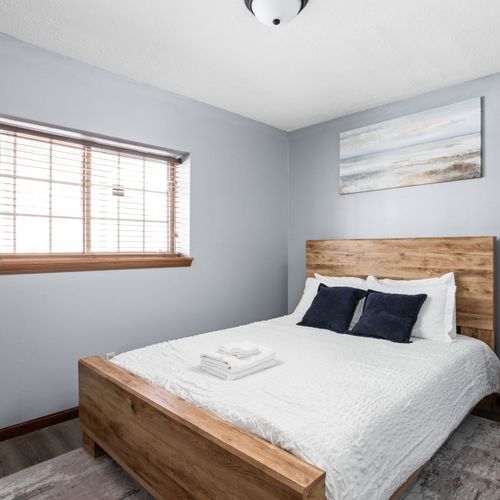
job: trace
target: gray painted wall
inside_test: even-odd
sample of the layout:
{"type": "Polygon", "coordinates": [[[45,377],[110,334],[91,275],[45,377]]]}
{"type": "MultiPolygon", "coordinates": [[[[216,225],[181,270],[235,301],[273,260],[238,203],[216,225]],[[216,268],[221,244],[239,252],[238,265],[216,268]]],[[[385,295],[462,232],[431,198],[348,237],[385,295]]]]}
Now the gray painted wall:
{"type": "Polygon", "coordinates": [[[278,130],[197,102],[130,81],[15,40],[0,34],[0,113],[191,152],[191,251],[196,260],[191,269],[133,270],[9,276],[0,276],[0,427],[76,405],[76,362],[80,356],[126,350],[166,339],[203,332],[281,315],[286,312],[288,278],[288,310],[295,308],[305,280],[305,239],[407,236],[500,235],[500,167],[500,74],[286,134],[278,130]],[[338,135],[342,131],[480,95],[484,96],[483,175],[481,179],[339,196],[338,135]]]}
{"type": "Polygon", "coordinates": [[[305,275],[305,240],[311,239],[402,237],[500,235],[500,74],[474,81],[303,129],[290,133],[290,194],[289,233],[289,310],[294,308],[303,290],[305,275]],[[470,98],[476,96],[484,96],[483,135],[483,177],[479,179],[345,195],[339,196],[339,132],[470,98]]]}
{"type": "Polygon", "coordinates": [[[100,70],[0,35],[0,113],[191,152],[191,251],[196,260],[191,269],[136,270],[7,276],[0,276],[0,428],[76,405],[77,401],[77,358],[87,355],[126,350],[175,337],[204,332],[280,315],[286,312],[288,186],[288,139],[285,133],[229,113],[156,89],[135,83],[100,70]]]}

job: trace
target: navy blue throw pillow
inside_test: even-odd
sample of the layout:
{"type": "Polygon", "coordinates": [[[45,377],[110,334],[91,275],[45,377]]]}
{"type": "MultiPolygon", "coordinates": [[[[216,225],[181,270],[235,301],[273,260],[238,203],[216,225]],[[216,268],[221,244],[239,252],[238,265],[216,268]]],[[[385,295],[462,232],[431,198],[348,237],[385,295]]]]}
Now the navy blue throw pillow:
{"type": "Polygon", "coordinates": [[[349,333],[353,335],[378,338],[400,343],[406,343],[410,342],[412,330],[418,318],[418,315],[423,304],[427,297],[427,294],[409,295],[384,293],[371,290],[368,290],[362,314],[358,322],[349,333]]]}
{"type": "Polygon", "coordinates": [[[349,326],[358,303],[365,296],[367,292],[360,289],[348,287],[329,287],[321,283],[318,288],[318,292],[311,305],[298,325],[331,330],[340,333],[345,333],[349,326]]]}

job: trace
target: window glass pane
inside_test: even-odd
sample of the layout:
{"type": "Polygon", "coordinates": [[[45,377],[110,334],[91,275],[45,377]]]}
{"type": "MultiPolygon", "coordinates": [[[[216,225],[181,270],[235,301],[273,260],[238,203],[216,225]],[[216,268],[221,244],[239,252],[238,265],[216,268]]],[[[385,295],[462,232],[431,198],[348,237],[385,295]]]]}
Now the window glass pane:
{"type": "Polygon", "coordinates": [[[120,219],[126,219],[143,220],[144,214],[144,205],[143,203],[144,195],[143,191],[138,191],[131,189],[124,188],[124,196],[118,198],[120,206],[120,219]]]}
{"type": "Polygon", "coordinates": [[[52,214],[54,215],[78,217],[82,217],[82,187],[69,184],[52,183],[52,214]]]}
{"type": "Polygon", "coordinates": [[[28,180],[22,179],[17,179],[16,192],[16,204],[17,212],[22,214],[41,215],[49,215],[49,182],[28,180]]]}
{"type": "Polygon", "coordinates": [[[5,253],[11,253],[14,251],[13,240],[13,216],[0,215],[0,252],[5,253]]]}
{"type": "Polygon", "coordinates": [[[57,144],[53,144],[52,149],[52,180],[55,181],[70,182],[80,184],[82,180],[83,156],[83,148],[66,146],[57,144]]]}
{"type": "Polygon", "coordinates": [[[13,175],[13,168],[14,160],[13,162],[14,153],[13,136],[7,134],[3,137],[0,137],[0,174],[13,175]]]}
{"type": "Polygon", "coordinates": [[[106,185],[111,186],[118,183],[118,156],[115,154],[109,154],[98,152],[92,150],[91,157],[91,181],[93,185],[106,185]]]}
{"type": "Polygon", "coordinates": [[[0,212],[6,212],[13,213],[13,199],[14,201],[13,192],[14,179],[6,177],[0,177],[0,212]]]}
{"type": "Polygon", "coordinates": [[[19,253],[45,253],[49,252],[49,217],[35,217],[17,216],[16,221],[16,251],[19,253]]]}
{"type": "Polygon", "coordinates": [[[84,252],[84,210],[85,206],[84,195],[88,192],[90,217],[86,223],[91,234],[90,252],[165,252],[168,248],[168,220],[170,216],[168,207],[169,167],[166,161],[147,158],[131,153],[106,150],[105,146],[90,146],[52,137],[38,137],[28,131],[19,133],[0,130],[0,252],[41,253],[84,252]],[[88,171],[89,189],[85,194],[82,183],[88,171]],[[17,236],[17,247],[13,237],[17,236]],[[85,161],[89,161],[85,170],[85,161]]]}
{"type": "Polygon", "coordinates": [[[143,226],[142,222],[124,221],[126,222],[121,221],[120,224],[119,238],[120,240],[120,252],[143,252],[143,226]]]}
{"type": "Polygon", "coordinates": [[[167,217],[167,196],[163,193],[157,193],[145,192],[146,210],[146,220],[155,221],[166,221],[167,217]]]}
{"type": "Polygon", "coordinates": [[[118,252],[118,247],[117,241],[118,235],[118,221],[99,220],[93,219],[91,222],[91,252],[118,252]]]}
{"type": "Polygon", "coordinates": [[[152,160],[145,160],[145,189],[155,191],[167,192],[167,175],[168,169],[165,162],[156,161],[152,160]]]}
{"type": "Polygon", "coordinates": [[[128,187],[143,190],[143,180],[144,173],[143,166],[143,162],[142,158],[133,158],[122,155],[120,163],[120,184],[124,186],[124,187],[128,187]]]}
{"type": "Polygon", "coordinates": [[[62,219],[54,217],[52,221],[52,252],[83,252],[83,221],[80,219],[62,219]]]}
{"type": "Polygon", "coordinates": [[[147,222],[146,225],[146,245],[145,250],[149,252],[167,252],[167,230],[166,223],[155,223],[147,222]]]}
{"type": "Polygon", "coordinates": [[[92,218],[96,217],[103,218],[111,218],[116,219],[118,215],[118,201],[119,197],[113,195],[113,190],[111,186],[91,186],[91,212],[92,218]]]}
{"type": "Polygon", "coordinates": [[[49,179],[50,173],[50,143],[47,141],[32,140],[28,138],[18,137],[16,149],[16,175],[34,178],[45,179],[49,179]]]}

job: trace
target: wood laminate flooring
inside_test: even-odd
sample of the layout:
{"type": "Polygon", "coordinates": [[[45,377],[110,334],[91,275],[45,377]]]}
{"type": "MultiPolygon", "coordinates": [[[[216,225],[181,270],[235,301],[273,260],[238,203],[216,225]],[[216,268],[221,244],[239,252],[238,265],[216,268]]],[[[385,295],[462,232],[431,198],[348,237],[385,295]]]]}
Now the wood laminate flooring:
{"type": "Polygon", "coordinates": [[[81,435],[78,418],[68,421],[8,440],[0,442],[0,477],[4,477],[11,474],[66,453],[82,446],[81,435]]]}

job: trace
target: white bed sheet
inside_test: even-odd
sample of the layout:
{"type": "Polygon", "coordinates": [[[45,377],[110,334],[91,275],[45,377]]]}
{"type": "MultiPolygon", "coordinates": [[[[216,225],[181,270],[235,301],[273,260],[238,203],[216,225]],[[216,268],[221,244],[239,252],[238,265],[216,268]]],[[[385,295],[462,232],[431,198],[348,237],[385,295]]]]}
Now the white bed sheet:
{"type": "Polygon", "coordinates": [[[280,318],[162,343],[118,355],[113,363],[257,435],[326,471],[327,498],[332,499],[387,499],[419,467],[429,459],[475,404],[491,392],[500,392],[500,362],[485,343],[461,335],[451,344],[415,338],[413,344],[397,344],[381,340],[341,335],[324,330],[296,326],[293,315],[280,318]],[[280,365],[237,381],[224,381],[199,370],[200,352],[213,350],[222,342],[245,340],[275,348],[280,365]]]}

